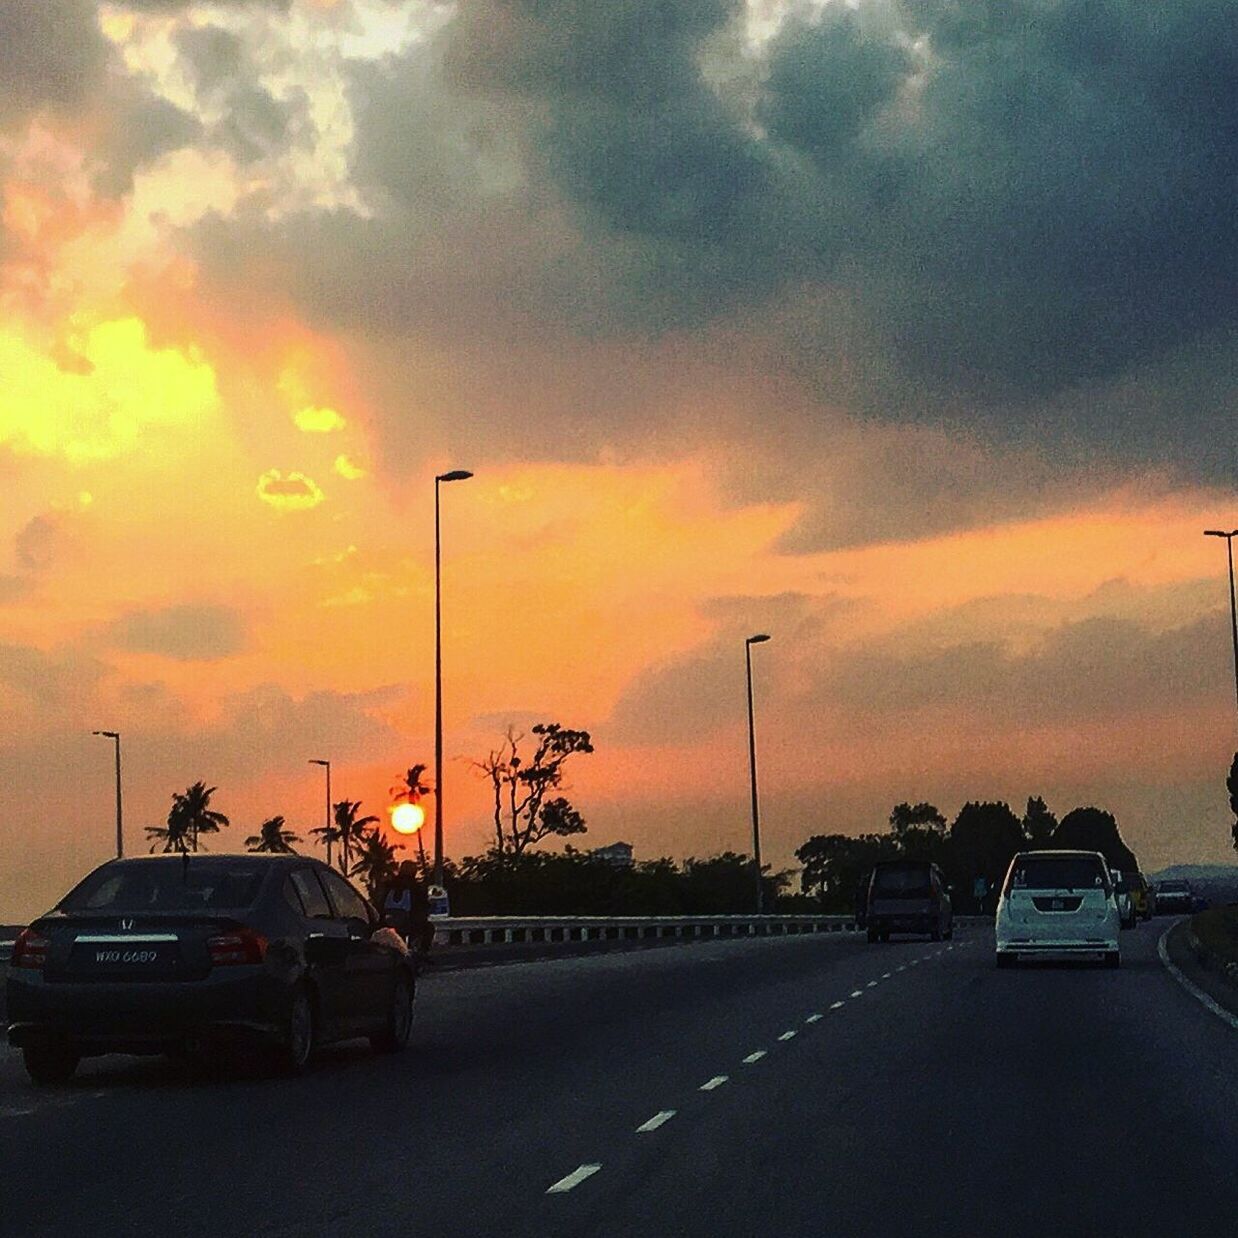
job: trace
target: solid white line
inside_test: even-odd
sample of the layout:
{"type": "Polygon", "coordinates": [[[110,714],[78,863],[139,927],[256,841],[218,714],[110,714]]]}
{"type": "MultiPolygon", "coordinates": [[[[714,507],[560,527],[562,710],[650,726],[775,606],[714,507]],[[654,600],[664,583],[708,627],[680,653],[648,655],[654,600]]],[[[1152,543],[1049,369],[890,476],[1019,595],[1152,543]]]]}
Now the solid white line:
{"type": "Polygon", "coordinates": [[[674,1110],[665,1110],[658,1113],[641,1125],[636,1128],[636,1133],[642,1133],[651,1132],[657,1129],[671,1119],[678,1112],[674,1110]]]}
{"type": "Polygon", "coordinates": [[[813,1024],[819,1021],[823,1018],[823,1015],[819,1013],[815,1013],[805,1018],[805,1023],[809,1024],[813,1024]]]}
{"type": "Polygon", "coordinates": [[[1158,942],[1158,954],[1163,964],[1175,980],[1189,993],[1214,1014],[1226,1022],[1232,1028],[1238,1031],[1238,1017],[1220,1005],[1209,995],[1192,982],[1169,958],[1165,942],[1168,934],[1174,926],[1170,925],[1161,936],[1158,942]]]}
{"type": "Polygon", "coordinates": [[[748,1064],[754,1064],[766,1056],[766,1051],[762,1049],[753,1052],[742,1059],[743,1063],[748,1064]]]}
{"type": "Polygon", "coordinates": [[[840,1000],[833,1003],[830,1007],[831,1010],[837,1010],[845,1005],[845,1001],[840,1000]]]}
{"type": "Polygon", "coordinates": [[[785,1042],[795,1037],[798,1033],[794,1030],[788,1030],[777,1037],[778,1041],[785,1042]]]}
{"type": "Polygon", "coordinates": [[[850,995],[851,998],[860,998],[864,993],[860,990],[854,990],[850,995]]]}
{"type": "Polygon", "coordinates": [[[712,1091],[727,1082],[729,1077],[725,1075],[720,1075],[712,1078],[700,1087],[699,1090],[704,1091],[712,1091]]]}
{"type": "Polygon", "coordinates": [[[583,1181],[600,1170],[602,1166],[598,1163],[582,1164],[575,1170],[549,1187],[545,1193],[564,1193],[573,1189],[583,1181]]]}

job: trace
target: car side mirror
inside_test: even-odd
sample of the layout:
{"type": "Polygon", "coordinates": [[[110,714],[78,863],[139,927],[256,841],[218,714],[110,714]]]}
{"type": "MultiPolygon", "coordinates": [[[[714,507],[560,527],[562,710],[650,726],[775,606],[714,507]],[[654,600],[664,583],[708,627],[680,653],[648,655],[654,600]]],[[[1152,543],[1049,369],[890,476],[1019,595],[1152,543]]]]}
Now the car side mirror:
{"type": "Polygon", "coordinates": [[[368,939],[372,931],[372,926],[369,921],[354,917],[348,917],[345,922],[347,926],[349,936],[355,938],[363,938],[368,939]]]}

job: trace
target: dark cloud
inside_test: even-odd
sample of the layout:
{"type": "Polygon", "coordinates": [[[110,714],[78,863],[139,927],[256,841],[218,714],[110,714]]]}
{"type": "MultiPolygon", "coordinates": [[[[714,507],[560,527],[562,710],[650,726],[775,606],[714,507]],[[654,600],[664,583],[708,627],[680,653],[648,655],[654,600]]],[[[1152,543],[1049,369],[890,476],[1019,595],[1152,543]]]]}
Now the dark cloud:
{"type": "Polygon", "coordinates": [[[117,646],[132,651],[157,654],[181,661],[223,659],[240,652],[246,644],[247,624],[239,611],[225,606],[185,604],[154,610],[133,611],[111,623],[106,630],[106,637],[117,646]]]}
{"type": "Polygon", "coordinates": [[[43,571],[52,565],[67,539],[61,519],[54,513],[46,513],[33,518],[15,535],[15,549],[19,563],[30,572],[43,571]]]}
{"type": "Polygon", "coordinates": [[[5,0],[0,7],[0,126],[44,108],[61,111],[77,109],[86,103],[103,82],[108,51],[97,25],[96,6],[93,0],[5,0]]]}
{"type": "Polygon", "coordinates": [[[64,649],[46,651],[29,646],[13,645],[0,645],[0,686],[22,696],[38,710],[74,705],[90,699],[107,669],[92,657],[79,651],[64,649]]]}
{"type": "MultiPolygon", "coordinates": [[[[854,513],[881,499],[882,482],[907,493],[930,531],[972,521],[988,510],[1014,516],[1152,463],[1227,483],[1238,465],[1232,436],[1216,433],[1238,394],[1238,213],[1231,208],[1238,164],[1238,53],[1224,0],[1185,0],[1170,12],[1132,0],[831,6],[814,17],[797,8],[754,66],[735,53],[739,0],[615,3],[475,0],[431,38],[398,55],[345,67],[356,128],[351,174],[373,211],[308,212],[274,221],[262,206],[204,224],[193,242],[218,290],[251,288],[255,261],[283,276],[308,318],[354,329],[376,350],[374,405],[394,459],[407,455],[409,391],[426,384],[460,435],[511,425],[535,406],[557,451],[588,451],[645,436],[681,393],[673,372],[764,374],[800,397],[752,404],[746,427],[722,419],[732,437],[787,438],[797,462],[829,449],[841,409],[877,423],[977,436],[944,470],[883,439],[891,470],[874,484],[853,469],[788,542],[797,550],[861,540],[875,531],[854,513]],[[1004,479],[984,456],[1015,447],[1020,476],[1004,479]]],[[[237,48],[226,38],[199,31],[184,46],[213,90],[233,88],[237,48]]],[[[290,140],[298,128],[257,107],[250,155],[290,140]]]]}

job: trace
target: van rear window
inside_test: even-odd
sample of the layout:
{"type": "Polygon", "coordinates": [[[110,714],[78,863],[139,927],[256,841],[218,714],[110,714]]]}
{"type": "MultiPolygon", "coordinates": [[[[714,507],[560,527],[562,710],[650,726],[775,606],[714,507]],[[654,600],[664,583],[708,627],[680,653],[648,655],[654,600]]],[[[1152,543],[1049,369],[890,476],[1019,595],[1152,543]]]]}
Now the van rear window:
{"type": "Polygon", "coordinates": [[[1012,871],[1009,888],[1036,890],[1069,890],[1102,887],[1106,884],[1101,860],[1088,857],[1030,857],[1019,862],[1012,871]]]}
{"type": "Polygon", "coordinates": [[[919,893],[931,890],[930,869],[925,866],[899,866],[879,867],[874,871],[873,888],[882,893],[896,894],[919,893]]]}

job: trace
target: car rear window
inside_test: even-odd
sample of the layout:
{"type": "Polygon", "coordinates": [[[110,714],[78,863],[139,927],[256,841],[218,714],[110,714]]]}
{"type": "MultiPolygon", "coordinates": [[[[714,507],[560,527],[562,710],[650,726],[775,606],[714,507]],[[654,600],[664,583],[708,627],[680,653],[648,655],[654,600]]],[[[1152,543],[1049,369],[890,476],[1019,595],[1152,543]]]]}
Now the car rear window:
{"type": "Polygon", "coordinates": [[[236,866],[209,862],[176,860],[166,863],[137,863],[130,865],[110,865],[89,875],[60,903],[63,910],[78,912],[138,912],[161,911],[184,912],[249,908],[257,899],[263,879],[263,870],[256,866],[236,866]]]}
{"type": "Polygon", "coordinates": [[[1010,888],[1039,890],[1092,888],[1105,886],[1103,866],[1099,858],[1081,857],[1030,857],[1017,863],[1011,873],[1010,888]]]}
{"type": "Polygon", "coordinates": [[[927,891],[931,889],[930,869],[926,866],[888,866],[875,869],[873,879],[873,888],[883,893],[902,893],[927,891]]]}

